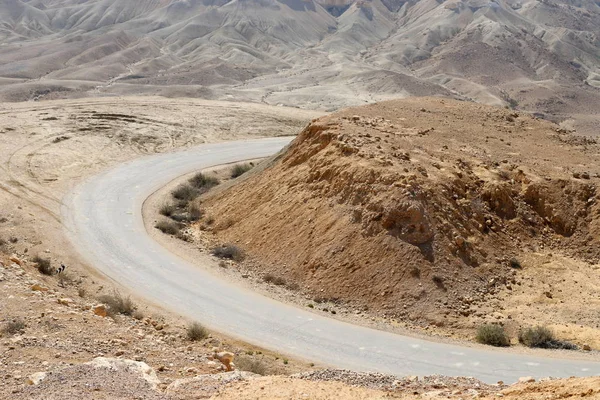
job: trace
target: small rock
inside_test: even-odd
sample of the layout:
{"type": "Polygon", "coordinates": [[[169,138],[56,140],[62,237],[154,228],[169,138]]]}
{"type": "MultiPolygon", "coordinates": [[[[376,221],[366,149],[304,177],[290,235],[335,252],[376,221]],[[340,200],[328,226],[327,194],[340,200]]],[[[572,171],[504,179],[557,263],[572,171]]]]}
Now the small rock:
{"type": "Polygon", "coordinates": [[[42,287],[42,286],[38,284],[33,284],[31,288],[32,291],[44,292],[48,291],[48,288],[42,287]]]}
{"type": "Polygon", "coordinates": [[[21,260],[17,257],[14,255],[9,258],[10,261],[18,265],[18,266],[22,266],[22,260],[21,260]]]}
{"type": "Polygon", "coordinates": [[[31,375],[27,378],[26,383],[28,385],[32,385],[36,386],[38,385],[46,378],[47,374],[46,372],[38,372],[31,375]]]}
{"type": "Polygon", "coordinates": [[[101,304],[94,306],[93,309],[92,308],[94,314],[101,317],[107,317],[107,310],[105,305],[101,304]]]}
{"type": "Polygon", "coordinates": [[[519,378],[518,383],[531,383],[535,382],[535,379],[533,377],[529,376],[527,377],[523,377],[519,378]]]}
{"type": "Polygon", "coordinates": [[[70,298],[60,298],[56,300],[58,301],[57,302],[62,305],[68,306],[74,302],[74,300],[70,298]]]}
{"type": "Polygon", "coordinates": [[[586,351],[591,351],[591,349],[590,345],[586,344],[585,343],[582,347],[583,350],[586,351]]]}

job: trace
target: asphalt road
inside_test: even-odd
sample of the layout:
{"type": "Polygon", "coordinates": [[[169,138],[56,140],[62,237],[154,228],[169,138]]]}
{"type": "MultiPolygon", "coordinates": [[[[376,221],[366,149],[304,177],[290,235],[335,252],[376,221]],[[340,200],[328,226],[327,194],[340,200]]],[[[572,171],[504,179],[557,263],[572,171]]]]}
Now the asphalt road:
{"type": "Polygon", "coordinates": [[[306,310],[278,302],[220,279],[201,267],[192,265],[158,245],[146,232],[141,213],[142,205],[148,196],[178,176],[200,169],[241,160],[264,157],[275,153],[289,142],[289,137],[204,145],[186,151],[143,157],[119,166],[93,178],[77,187],[64,199],[63,218],[73,244],[96,269],[137,294],[168,309],[199,321],[214,329],[260,346],[332,366],[364,371],[376,371],[401,375],[420,375],[441,374],[455,376],[472,376],[491,383],[502,380],[510,384],[522,376],[559,377],[600,375],[600,363],[523,355],[500,350],[443,344],[366,328],[323,317],[306,310]]]}

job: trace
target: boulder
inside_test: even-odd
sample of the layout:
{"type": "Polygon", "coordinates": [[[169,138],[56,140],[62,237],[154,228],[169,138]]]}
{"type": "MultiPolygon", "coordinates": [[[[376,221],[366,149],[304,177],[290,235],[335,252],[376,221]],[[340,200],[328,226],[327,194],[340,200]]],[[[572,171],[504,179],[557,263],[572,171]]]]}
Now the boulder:
{"type": "Polygon", "coordinates": [[[84,365],[90,365],[97,368],[105,368],[116,371],[129,370],[127,371],[138,373],[142,379],[149,383],[153,389],[156,389],[160,383],[160,381],[155,372],[147,363],[124,359],[98,357],[84,365]]]}

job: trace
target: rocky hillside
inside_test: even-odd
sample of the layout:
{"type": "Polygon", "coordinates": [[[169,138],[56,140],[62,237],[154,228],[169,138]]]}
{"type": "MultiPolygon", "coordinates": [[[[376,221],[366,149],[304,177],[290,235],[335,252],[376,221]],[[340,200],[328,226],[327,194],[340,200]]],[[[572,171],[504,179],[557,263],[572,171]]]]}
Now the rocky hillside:
{"type": "Polygon", "coordinates": [[[220,241],[236,243],[258,260],[261,272],[285,278],[313,298],[351,304],[412,325],[464,328],[487,319],[511,325],[542,323],[598,328],[598,277],[600,218],[597,188],[600,177],[599,147],[594,140],[572,134],[552,124],[518,112],[459,101],[428,98],[385,102],[375,105],[349,109],[313,121],[268,168],[205,201],[209,217],[214,219],[213,229],[220,241]]]}
{"type": "Polygon", "coordinates": [[[524,110],[537,112],[556,121],[575,119],[580,129],[591,133],[598,109],[600,40],[598,34],[600,7],[592,0],[565,1],[405,0],[214,0],[210,1],[182,0],[123,1],[109,0],[0,0],[0,98],[13,101],[87,95],[135,93],[245,100],[329,110],[405,96],[451,95],[488,104],[507,104],[524,110]]]}

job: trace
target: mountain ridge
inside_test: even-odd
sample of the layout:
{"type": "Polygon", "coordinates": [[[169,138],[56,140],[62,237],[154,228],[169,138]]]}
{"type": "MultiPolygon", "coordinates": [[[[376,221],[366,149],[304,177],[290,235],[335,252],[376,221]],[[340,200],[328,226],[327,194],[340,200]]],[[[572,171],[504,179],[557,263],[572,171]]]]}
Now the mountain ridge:
{"type": "Polygon", "coordinates": [[[129,1],[105,0],[1,0],[0,7],[0,76],[11,81],[0,87],[0,99],[10,101],[103,94],[151,94],[242,100],[328,110],[406,96],[443,95],[490,104],[509,106],[536,113],[557,122],[565,121],[590,134],[598,109],[588,101],[600,97],[600,6],[591,0],[555,1],[451,0],[354,0],[174,0],[129,1]],[[425,91],[376,81],[383,76],[404,76],[406,81],[420,81],[425,91]]]}

